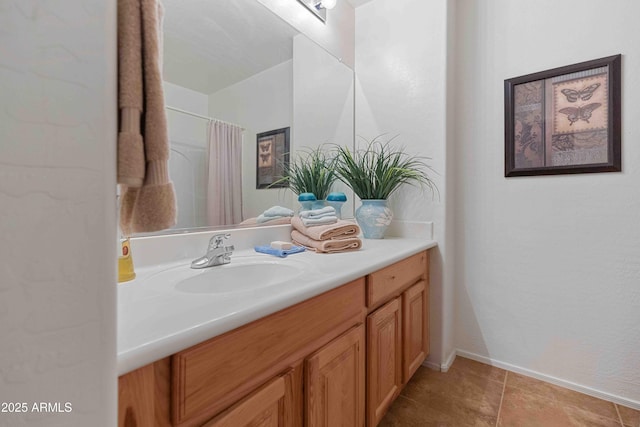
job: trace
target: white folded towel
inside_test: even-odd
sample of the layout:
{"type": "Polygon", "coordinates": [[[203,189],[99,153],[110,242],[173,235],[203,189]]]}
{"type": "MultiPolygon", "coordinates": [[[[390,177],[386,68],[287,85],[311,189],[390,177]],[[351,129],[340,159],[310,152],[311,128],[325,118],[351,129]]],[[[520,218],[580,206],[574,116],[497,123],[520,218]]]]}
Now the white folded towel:
{"type": "Polygon", "coordinates": [[[274,206],[264,211],[262,215],[266,217],[282,217],[286,216],[290,217],[294,215],[294,211],[290,209],[284,207],[278,206],[274,206]]]}
{"type": "Polygon", "coordinates": [[[335,208],[331,206],[327,206],[320,209],[302,211],[298,214],[302,218],[319,218],[331,216],[336,216],[336,212],[335,208]]]}
{"type": "Polygon", "coordinates": [[[323,225],[327,225],[336,223],[338,220],[337,216],[335,214],[332,216],[326,216],[319,218],[300,218],[303,223],[306,227],[323,225]]]}

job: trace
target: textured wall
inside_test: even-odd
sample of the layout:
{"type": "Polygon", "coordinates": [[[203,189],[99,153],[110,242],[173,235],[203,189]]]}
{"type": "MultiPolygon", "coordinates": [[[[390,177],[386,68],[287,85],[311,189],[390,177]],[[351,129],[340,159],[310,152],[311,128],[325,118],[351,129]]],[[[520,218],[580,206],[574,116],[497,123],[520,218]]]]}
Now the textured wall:
{"type": "Polygon", "coordinates": [[[639,113],[640,34],[636,18],[640,13],[640,4],[626,0],[611,1],[585,0],[577,8],[575,3],[550,0],[518,3],[508,0],[460,0],[458,6],[458,72],[456,88],[457,154],[460,176],[457,229],[457,300],[457,346],[462,350],[640,403],[640,229],[637,222],[640,209],[640,132],[639,113]],[[623,53],[622,140],[623,173],[504,178],[503,79],[619,53],[623,53]]]}
{"type": "Polygon", "coordinates": [[[64,411],[66,401],[72,405],[69,413],[0,414],[0,426],[112,426],[116,424],[115,319],[116,228],[115,223],[115,156],[116,96],[115,73],[116,18],[115,3],[96,0],[8,0],[0,2],[0,384],[0,402],[25,402],[31,412],[33,402],[59,403],[64,411]]]}
{"type": "Polygon", "coordinates": [[[447,235],[453,236],[451,221],[447,222],[447,205],[450,201],[447,176],[454,172],[447,170],[446,158],[447,152],[447,49],[448,37],[447,14],[449,6],[445,0],[432,1],[414,0],[377,0],[357,7],[356,15],[356,142],[361,143],[382,134],[388,138],[398,135],[395,143],[406,147],[409,153],[430,157],[435,173],[431,174],[441,192],[439,199],[412,187],[404,187],[391,197],[391,205],[396,219],[411,221],[434,221],[434,238],[438,241],[438,248],[432,251],[431,328],[432,333],[430,362],[439,365],[453,350],[453,288],[451,259],[452,245],[445,240],[447,235]]]}

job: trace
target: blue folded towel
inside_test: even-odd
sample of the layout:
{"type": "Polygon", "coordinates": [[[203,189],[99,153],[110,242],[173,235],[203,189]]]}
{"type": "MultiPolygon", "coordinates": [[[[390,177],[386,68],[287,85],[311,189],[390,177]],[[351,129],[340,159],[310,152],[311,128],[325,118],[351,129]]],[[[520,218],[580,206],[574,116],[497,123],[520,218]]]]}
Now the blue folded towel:
{"type": "Polygon", "coordinates": [[[336,216],[336,212],[335,208],[331,206],[329,206],[319,209],[302,211],[298,214],[302,218],[312,218],[316,219],[325,217],[330,216],[336,216]]]}
{"type": "Polygon", "coordinates": [[[279,219],[284,218],[290,218],[290,216],[265,216],[264,213],[259,215],[256,219],[256,223],[260,224],[279,219]]]}
{"type": "Polygon", "coordinates": [[[289,217],[294,215],[294,211],[290,209],[284,207],[278,206],[274,206],[264,211],[262,215],[266,217],[278,217],[289,216],[289,217]]]}
{"type": "Polygon", "coordinates": [[[276,256],[283,258],[291,254],[299,253],[305,251],[305,246],[294,246],[290,249],[276,249],[269,246],[255,246],[254,248],[256,252],[268,254],[276,256]]]}

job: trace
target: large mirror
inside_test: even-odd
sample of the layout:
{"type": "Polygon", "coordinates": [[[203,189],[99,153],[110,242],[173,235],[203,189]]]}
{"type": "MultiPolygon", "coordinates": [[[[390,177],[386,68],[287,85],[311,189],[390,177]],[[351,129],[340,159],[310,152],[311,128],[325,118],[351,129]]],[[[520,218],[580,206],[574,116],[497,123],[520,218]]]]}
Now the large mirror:
{"type": "MultiPolygon", "coordinates": [[[[164,30],[164,66],[165,92],[171,149],[170,174],[176,188],[178,203],[178,224],[170,232],[236,225],[256,217],[271,206],[280,205],[296,210],[299,205],[290,189],[257,188],[256,181],[260,148],[255,138],[259,134],[289,127],[289,151],[293,157],[302,150],[327,143],[353,146],[354,74],[352,70],[255,0],[162,0],[165,7],[164,30]],[[233,188],[234,201],[222,203],[217,197],[217,190],[233,188]]],[[[353,197],[348,193],[349,201],[343,208],[343,217],[353,217],[353,197]]],[[[341,183],[336,183],[336,191],[347,191],[341,183]]]]}

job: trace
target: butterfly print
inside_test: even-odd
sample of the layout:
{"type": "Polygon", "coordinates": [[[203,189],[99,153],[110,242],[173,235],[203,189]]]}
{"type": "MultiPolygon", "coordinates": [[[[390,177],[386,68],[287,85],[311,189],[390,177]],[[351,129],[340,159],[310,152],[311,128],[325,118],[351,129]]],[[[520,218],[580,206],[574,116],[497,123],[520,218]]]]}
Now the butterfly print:
{"type": "Polygon", "coordinates": [[[260,148],[262,152],[268,152],[270,148],[270,144],[263,144],[259,146],[261,147],[260,148]]]}
{"type": "Polygon", "coordinates": [[[260,153],[260,157],[261,157],[263,163],[266,163],[268,160],[270,156],[270,153],[264,154],[260,153]]]}
{"type": "Polygon", "coordinates": [[[573,103],[579,100],[587,101],[591,98],[596,90],[601,84],[599,83],[595,83],[588,86],[579,91],[572,89],[562,89],[561,93],[565,95],[568,101],[573,103]]]}
{"type": "Polygon", "coordinates": [[[558,112],[566,115],[571,125],[579,120],[585,120],[588,124],[590,119],[592,115],[592,112],[598,108],[603,104],[600,103],[592,103],[587,105],[579,107],[567,107],[559,110],[558,112]]]}

